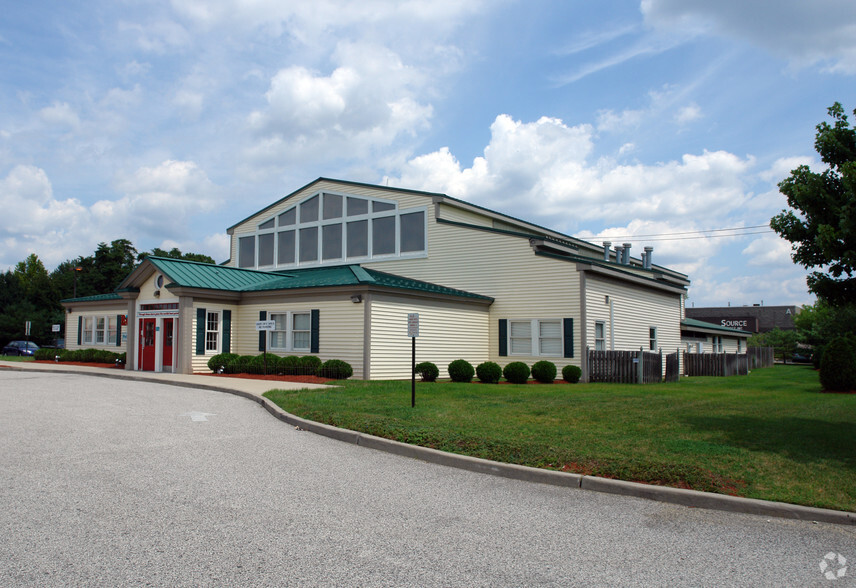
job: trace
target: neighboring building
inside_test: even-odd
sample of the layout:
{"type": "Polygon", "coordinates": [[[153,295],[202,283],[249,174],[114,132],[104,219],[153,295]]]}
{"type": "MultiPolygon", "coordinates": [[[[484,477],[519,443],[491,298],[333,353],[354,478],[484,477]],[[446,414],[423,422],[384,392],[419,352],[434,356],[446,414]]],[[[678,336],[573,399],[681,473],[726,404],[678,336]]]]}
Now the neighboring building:
{"type": "Polygon", "coordinates": [[[745,353],[747,349],[747,341],[754,334],[747,331],[722,326],[708,322],[687,318],[682,321],[681,338],[682,350],[688,353],[745,353]]]}
{"type": "Polygon", "coordinates": [[[216,353],[258,354],[266,342],[268,351],[282,355],[316,354],[323,360],[337,358],[352,364],[355,378],[372,379],[409,378],[411,341],[407,334],[407,314],[419,313],[418,361],[434,361],[443,372],[450,361],[463,357],[474,365],[490,359],[503,365],[516,359],[531,364],[541,359],[580,366],[586,376],[586,348],[614,350],[662,349],[670,351],[681,347],[687,276],[652,263],[652,250],[646,247],[641,259],[631,257],[629,243],[613,250],[607,242],[602,247],[444,195],[320,178],[229,228],[232,257],[221,265],[148,257],[109,295],[65,300],[67,348],[102,347],[127,350],[127,369],[207,373],[207,360],[216,353]],[[276,329],[268,334],[254,330],[259,319],[275,321],[276,329]]]}
{"type": "Polygon", "coordinates": [[[795,330],[793,319],[801,310],[802,306],[772,306],[752,305],[754,306],[730,307],[708,307],[700,308],[690,307],[686,308],[686,317],[703,321],[725,327],[748,331],[754,334],[767,332],[777,328],[784,330],[795,330]]]}

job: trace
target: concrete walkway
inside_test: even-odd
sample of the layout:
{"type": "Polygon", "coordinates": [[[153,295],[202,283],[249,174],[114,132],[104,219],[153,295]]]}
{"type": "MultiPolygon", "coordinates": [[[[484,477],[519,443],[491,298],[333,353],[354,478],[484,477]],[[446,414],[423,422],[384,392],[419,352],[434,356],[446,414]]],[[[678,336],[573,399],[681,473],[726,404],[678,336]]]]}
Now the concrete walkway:
{"type": "Polygon", "coordinates": [[[846,525],[856,525],[856,513],[840,511],[659,486],[554,471],[497,462],[425,448],[306,420],[286,412],[262,396],[264,392],[274,389],[324,389],[325,385],[197,375],[169,374],[57,364],[4,361],[0,358],[0,368],[23,371],[80,374],[138,381],[146,381],[191,388],[224,392],[244,397],[259,403],[275,417],[295,427],[341,441],[406,457],[480,473],[525,481],[635,497],[693,507],[846,525]]]}

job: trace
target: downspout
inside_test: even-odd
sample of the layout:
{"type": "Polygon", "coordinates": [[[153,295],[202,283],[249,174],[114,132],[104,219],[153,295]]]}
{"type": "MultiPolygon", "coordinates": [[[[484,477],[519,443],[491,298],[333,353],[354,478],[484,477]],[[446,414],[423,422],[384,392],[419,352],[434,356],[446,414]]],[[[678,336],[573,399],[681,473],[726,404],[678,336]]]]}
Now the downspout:
{"type": "Polygon", "coordinates": [[[372,297],[371,293],[367,292],[363,295],[364,317],[364,330],[363,353],[363,380],[370,380],[371,350],[371,305],[372,297]]]}

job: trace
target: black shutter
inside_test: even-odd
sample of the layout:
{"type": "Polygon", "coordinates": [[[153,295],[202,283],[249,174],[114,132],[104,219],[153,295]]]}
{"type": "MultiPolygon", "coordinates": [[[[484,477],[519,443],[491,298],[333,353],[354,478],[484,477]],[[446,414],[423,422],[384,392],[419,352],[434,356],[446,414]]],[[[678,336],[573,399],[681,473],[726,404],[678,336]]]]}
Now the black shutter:
{"type": "Polygon", "coordinates": [[[196,333],[196,355],[205,355],[205,338],[207,314],[205,308],[197,308],[197,313],[196,320],[197,318],[196,333]]]}
{"type": "Polygon", "coordinates": [[[319,353],[319,310],[316,309],[311,310],[310,325],[310,353],[319,353]]]}
{"type": "MultiPolygon", "coordinates": [[[[259,341],[258,348],[259,352],[265,352],[266,343],[267,331],[259,331],[259,341]]],[[[267,320],[267,312],[263,310],[259,312],[259,320],[262,321],[267,320]]]]}
{"type": "Polygon", "coordinates": [[[223,310],[222,323],[222,346],[221,353],[230,353],[231,322],[231,310],[223,310]]]}
{"type": "Polygon", "coordinates": [[[507,343],[508,345],[507,334],[508,323],[507,319],[499,319],[499,356],[507,356],[508,354],[507,343]]]}
{"type": "Polygon", "coordinates": [[[121,325],[123,315],[117,315],[116,345],[118,347],[122,346],[121,345],[122,323],[121,325]]]}
{"type": "Polygon", "coordinates": [[[77,342],[78,346],[82,345],[82,331],[83,317],[79,315],[78,327],[78,331],[77,342]]]}
{"type": "Polygon", "coordinates": [[[573,322],[573,318],[565,318],[563,321],[564,347],[564,358],[573,358],[574,356],[573,322]]]}

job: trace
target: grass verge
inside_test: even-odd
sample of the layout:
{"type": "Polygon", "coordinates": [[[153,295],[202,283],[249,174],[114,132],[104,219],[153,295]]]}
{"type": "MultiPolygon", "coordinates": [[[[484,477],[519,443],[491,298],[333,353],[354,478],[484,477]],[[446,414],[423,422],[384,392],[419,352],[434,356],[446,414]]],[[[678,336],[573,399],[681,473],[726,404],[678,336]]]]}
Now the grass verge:
{"type": "Polygon", "coordinates": [[[271,391],[265,395],[286,411],[308,419],[395,440],[498,461],[613,478],[856,512],[856,395],[821,394],[816,371],[804,366],[778,366],[754,371],[747,377],[713,378],[687,378],[678,383],[637,386],[611,384],[497,385],[418,382],[416,408],[410,408],[410,382],[350,382],[325,390],[271,391]]]}
{"type": "Polygon", "coordinates": [[[10,356],[0,355],[0,360],[4,361],[15,362],[30,362],[35,360],[32,356],[10,356]]]}

